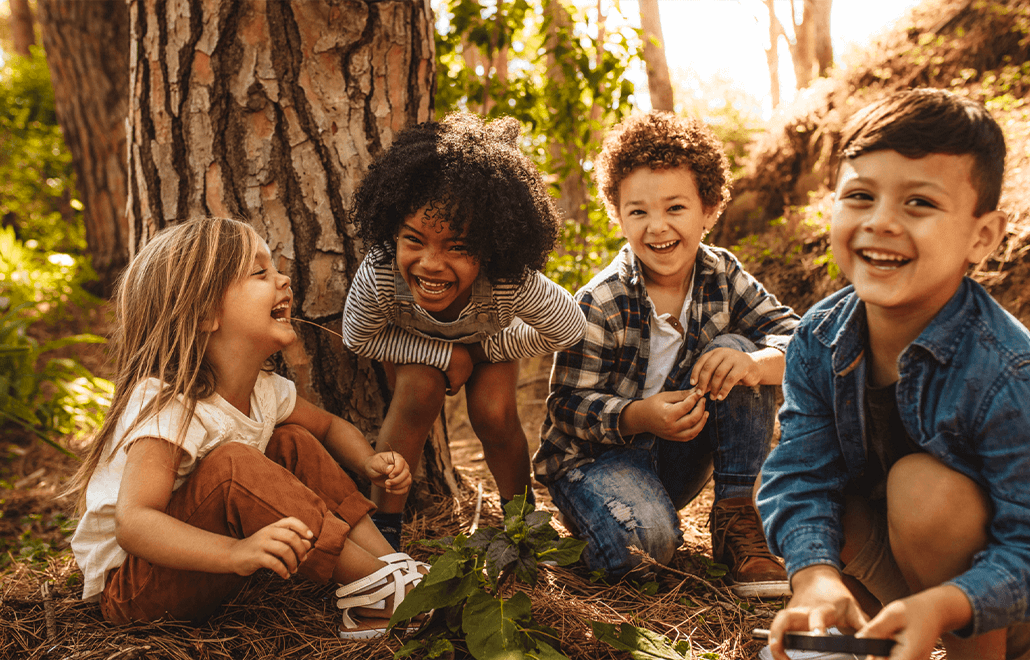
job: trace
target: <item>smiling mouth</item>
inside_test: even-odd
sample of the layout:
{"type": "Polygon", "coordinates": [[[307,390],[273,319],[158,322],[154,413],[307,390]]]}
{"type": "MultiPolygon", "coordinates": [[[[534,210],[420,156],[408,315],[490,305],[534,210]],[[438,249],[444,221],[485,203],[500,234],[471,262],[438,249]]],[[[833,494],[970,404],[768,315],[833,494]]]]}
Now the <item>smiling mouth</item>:
{"type": "Polygon", "coordinates": [[[896,253],[865,249],[856,250],[856,253],[861,259],[874,268],[881,270],[895,270],[909,263],[912,259],[908,258],[896,253]]]}
{"type": "Polygon", "coordinates": [[[677,245],[679,244],[679,240],[673,240],[661,243],[656,243],[648,244],[648,248],[653,251],[658,252],[665,252],[669,251],[677,245]]]}
{"type": "Polygon", "coordinates": [[[271,313],[271,317],[278,322],[285,323],[290,323],[290,316],[291,300],[286,300],[272,308],[271,313]]]}
{"type": "Polygon", "coordinates": [[[453,282],[434,282],[426,280],[417,276],[413,276],[416,284],[421,291],[430,296],[437,296],[443,293],[453,285],[453,282]]]}

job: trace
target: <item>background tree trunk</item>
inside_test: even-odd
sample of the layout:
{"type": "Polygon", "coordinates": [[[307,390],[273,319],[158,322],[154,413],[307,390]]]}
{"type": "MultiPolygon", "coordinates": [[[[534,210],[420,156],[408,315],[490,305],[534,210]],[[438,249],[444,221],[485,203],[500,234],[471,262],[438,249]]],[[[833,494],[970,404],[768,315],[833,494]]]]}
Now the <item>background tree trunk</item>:
{"type": "Polygon", "coordinates": [[[806,6],[806,11],[811,11],[813,15],[814,49],[818,70],[818,75],[826,76],[833,63],[833,52],[831,36],[831,14],[832,0],[811,0],[811,7],[806,6]]]}
{"type": "Polygon", "coordinates": [[[768,11],[770,45],[766,52],[767,63],[770,79],[770,89],[771,105],[774,110],[780,103],[780,90],[778,44],[780,35],[786,38],[781,25],[775,15],[774,0],[765,0],[765,4],[768,11]]]}
{"type": "MultiPolygon", "coordinates": [[[[129,0],[130,35],[135,55],[130,67],[129,150],[129,208],[130,246],[135,249],[162,227],[199,214],[247,218],[268,242],[278,269],[293,278],[294,315],[338,331],[348,285],[364,253],[346,219],[356,186],[374,156],[382,152],[404,127],[431,119],[434,75],[433,19],[428,0],[309,0],[293,3],[258,0],[129,0]]],[[[304,397],[349,420],[374,440],[385,409],[379,371],[373,364],[346,351],[337,337],[308,325],[297,325],[300,340],[283,352],[282,367],[304,397]]],[[[457,483],[441,433],[435,433],[425,461],[431,484],[445,490],[457,483]],[[432,475],[434,469],[451,470],[449,475],[432,475]]]]}
{"type": "Polygon", "coordinates": [[[640,17],[643,36],[643,51],[648,77],[648,85],[652,109],[672,112],[674,108],[674,101],[672,85],[666,57],[658,4],[658,0],[639,0],[640,17]]]}
{"type": "Polygon", "coordinates": [[[73,157],[77,190],[84,203],[85,230],[94,269],[98,275],[105,296],[110,294],[116,279],[128,259],[128,227],[126,219],[127,182],[125,121],[128,105],[129,40],[128,9],[124,0],[38,0],[38,15],[55,97],[55,107],[65,140],[73,157]]]}
{"type": "Polygon", "coordinates": [[[30,47],[35,44],[34,23],[32,12],[28,0],[9,0],[10,12],[10,24],[11,36],[14,52],[27,57],[30,53],[30,47]]]}
{"type": "MultiPolygon", "coordinates": [[[[554,139],[549,145],[552,162],[556,165],[554,174],[559,177],[559,196],[557,204],[562,215],[567,221],[582,224],[587,222],[586,206],[589,192],[581,164],[584,155],[579,147],[572,143],[562,143],[554,139]]],[[[544,4],[544,12],[548,18],[547,50],[547,70],[549,83],[559,87],[565,84],[565,74],[556,57],[563,40],[569,39],[573,25],[571,16],[559,0],[550,0],[544,4]]],[[[569,49],[565,47],[561,49],[567,53],[569,49]]]]}

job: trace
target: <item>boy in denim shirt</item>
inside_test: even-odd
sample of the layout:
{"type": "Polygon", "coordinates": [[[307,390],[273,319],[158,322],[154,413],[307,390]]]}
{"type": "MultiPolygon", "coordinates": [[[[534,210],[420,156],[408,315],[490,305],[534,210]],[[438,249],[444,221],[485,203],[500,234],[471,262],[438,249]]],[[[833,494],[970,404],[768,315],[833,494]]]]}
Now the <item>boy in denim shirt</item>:
{"type": "Polygon", "coordinates": [[[844,127],[831,234],[834,257],[853,285],[818,303],[806,314],[787,352],[780,443],[765,463],[757,501],[772,550],[785,558],[794,596],[771,626],[770,647],[774,659],[785,660],[781,635],[788,630],[855,628],[860,636],[896,639],[893,660],[927,658],[941,636],[950,658],[1030,658],[1030,442],[1030,333],[964,273],[995,250],[1005,232],[1006,216],[998,210],[1006,146],[1001,130],[982,105],[942,90],[921,89],[897,93],[861,111],[844,127]]]}
{"type": "Polygon", "coordinates": [[[575,296],[589,323],[584,340],[556,355],[540,449],[534,460],[537,479],[547,486],[567,525],[587,538],[584,560],[591,569],[602,569],[611,577],[623,576],[642,562],[635,548],[666,564],[682,541],[677,511],[697,495],[715,470],[715,499],[711,520],[714,559],[729,564],[736,592],[743,596],[780,596],[787,588],[783,565],[769,553],[750,494],[771,439],[775,410],[773,385],[781,381],[786,343],[799,318],[751,277],[728,251],[700,244],[728,200],[728,164],[718,139],[702,123],[658,112],[629,118],[609,132],[594,168],[610,218],[617,219],[628,243],[610,264],[575,296]]]}

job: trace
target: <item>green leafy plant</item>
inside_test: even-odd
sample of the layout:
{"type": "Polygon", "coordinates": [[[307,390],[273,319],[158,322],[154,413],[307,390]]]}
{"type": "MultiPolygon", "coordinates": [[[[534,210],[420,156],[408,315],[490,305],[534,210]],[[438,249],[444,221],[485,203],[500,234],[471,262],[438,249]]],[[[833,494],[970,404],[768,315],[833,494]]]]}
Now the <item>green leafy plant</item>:
{"type": "Polygon", "coordinates": [[[533,587],[538,579],[540,562],[552,562],[563,567],[578,560],[586,543],[572,538],[562,538],[550,524],[551,513],[537,511],[521,494],[505,505],[504,529],[481,527],[470,536],[462,534],[442,540],[421,542],[444,552],[431,560],[432,569],[419,585],[408,594],[391,619],[390,626],[433,612],[424,627],[393,656],[398,659],[413,656],[436,658],[451,654],[454,649],[453,640],[463,639],[470,655],[478,660],[521,657],[547,659],[567,658],[557,648],[557,632],[534,621],[529,595],[516,589],[518,582],[533,587]]]}
{"type": "Polygon", "coordinates": [[[626,623],[618,625],[592,621],[590,624],[595,637],[618,650],[628,652],[634,660],[684,660],[691,657],[690,643],[686,640],[680,640],[674,644],[664,635],[626,623]]]}
{"type": "Polygon", "coordinates": [[[35,319],[23,313],[29,305],[21,304],[0,315],[0,419],[16,424],[31,432],[43,441],[70,456],[75,456],[57,442],[54,436],[78,435],[99,428],[113,392],[113,384],[92,374],[77,361],[66,358],[42,359],[44,354],[70,344],[104,342],[103,338],[87,334],[65,337],[41,344],[25,332],[35,319]]]}

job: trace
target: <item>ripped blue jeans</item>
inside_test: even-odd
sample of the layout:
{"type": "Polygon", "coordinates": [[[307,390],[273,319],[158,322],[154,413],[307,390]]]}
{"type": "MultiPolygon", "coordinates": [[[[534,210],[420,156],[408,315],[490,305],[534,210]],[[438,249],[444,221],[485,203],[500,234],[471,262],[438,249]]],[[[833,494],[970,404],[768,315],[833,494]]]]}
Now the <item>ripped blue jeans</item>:
{"type": "MultiPolygon", "coordinates": [[[[667,564],[683,541],[677,512],[697,496],[714,474],[716,500],[733,497],[749,497],[773,435],[775,411],[775,386],[736,386],[723,402],[706,401],[709,419],[701,433],[690,442],[674,442],[658,439],[644,443],[613,447],[592,462],[573,469],[549,485],[549,491],[556,506],[588,542],[582,558],[591,570],[604,570],[609,577],[622,577],[642,561],[628,549],[636,546],[660,563],[667,564]]],[[[758,347],[740,335],[723,335],[712,341],[705,351],[724,346],[753,353],[758,347]]]]}

